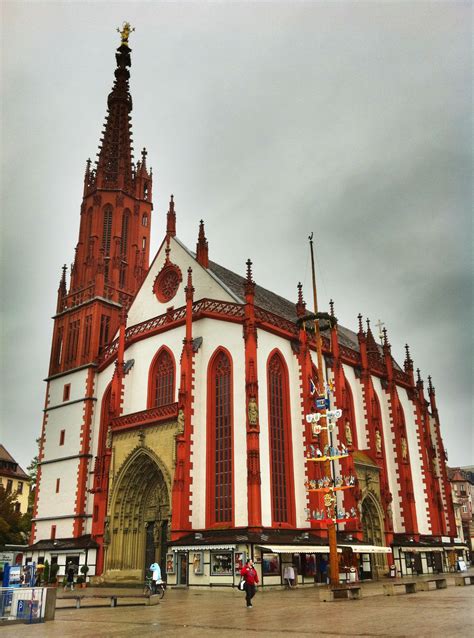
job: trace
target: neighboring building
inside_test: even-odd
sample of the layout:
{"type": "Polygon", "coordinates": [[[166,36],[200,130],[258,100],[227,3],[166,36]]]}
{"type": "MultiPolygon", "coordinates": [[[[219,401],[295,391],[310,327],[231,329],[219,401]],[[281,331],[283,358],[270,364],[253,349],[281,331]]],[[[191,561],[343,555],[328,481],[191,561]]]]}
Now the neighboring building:
{"type": "MultiPolygon", "coordinates": [[[[87,161],[78,241],[68,286],[64,268],[59,286],[43,425],[30,557],[88,565],[103,580],[141,581],[150,562],[160,561],[171,583],[197,585],[236,585],[238,567],[247,555],[255,557],[264,586],[281,584],[285,566],[293,562],[305,583],[321,580],[327,560],[327,532],[314,516],[323,505],[322,494],[305,489],[309,481],[323,480],[319,464],[306,460],[319,441],[306,417],[313,409],[312,386],[318,375],[314,334],[300,325],[306,312],[301,285],[293,303],[255,284],[250,260],[244,278],[212,261],[202,221],[194,254],[176,236],[176,210],[171,196],[164,238],[150,266],[149,241],[152,218],[152,172],[147,166],[145,149],[136,165],[132,159],[129,85],[130,52],[126,31],[116,55],[117,67],[96,168],[87,161]]],[[[373,576],[395,562],[400,573],[446,570],[457,534],[434,390],[429,379],[427,401],[419,372],[416,379],[408,347],[403,369],[392,358],[386,331],[383,346],[376,344],[369,322],[364,326],[360,315],[357,331],[335,324],[323,330],[324,375],[336,385],[331,405],[342,410],[332,444],[346,447],[353,453],[335,462],[338,474],[355,479],[355,488],[337,492],[341,517],[354,510],[359,516],[338,525],[342,567],[358,566],[363,576],[373,576]]]]}
{"type": "Polygon", "coordinates": [[[474,474],[471,467],[459,468],[448,468],[448,475],[452,488],[452,495],[456,518],[456,525],[458,529],[458,535],[463,541],[469,545],[472,559],[474,548],[474,517],[473,506],[474,484],[474,474]]]}
{"type": "Polygon", "coordinates": [[[16,511],[25,514],[28,509],[28,500],[30,489],[30,479],[29,477],[5,448],[4,446],[0,444],[0,485],[9,493],[14,494],[15,498],[15,502],[14,506],[16,511]]]}

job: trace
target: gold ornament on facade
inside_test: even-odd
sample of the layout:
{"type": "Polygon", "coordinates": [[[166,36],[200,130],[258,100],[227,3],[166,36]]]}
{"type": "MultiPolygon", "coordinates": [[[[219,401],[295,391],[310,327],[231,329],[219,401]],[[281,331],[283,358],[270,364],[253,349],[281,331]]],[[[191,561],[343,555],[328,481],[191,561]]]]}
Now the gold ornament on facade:
{"type": "Polygon", "coordinates": [[[401,439],[401,444],[402,458],[405,462],[407,459],[407,452],[408,454],[407,442],[404,436],[401,439]]]}
{"type": "Polygon", "coordinates": [[[128,39],[131,32],[135,31],[135,28],[132,28],[129,22],[124,22],[122,26],[122,30],[119,29],[121,28],[117,28],[117,32],[119,32],[121,36],[121,44],[124,45],[128,46],[128,39]]]}
{"type": "Polygon", "coordinates": [[[251,397],[249,400],[248,405],[248,416],[249,424],[255,426],[258,424],[258,406],[255,398],[251,397]]]}
{"type": "Polygon", "coordinates": [[[352,435],[352,433],[349,421],[346,421],[345,426],[345,432],[346,442],[348,446],[352,446],[353,442],[352,435]]]}
{"type": "Polygon", "coordinates": [[[178,433],[180,433],[180,434],[184,433],[185,425],[185,419],[184,410],[179,408],[177,421],[178,429],[178,433]]]}

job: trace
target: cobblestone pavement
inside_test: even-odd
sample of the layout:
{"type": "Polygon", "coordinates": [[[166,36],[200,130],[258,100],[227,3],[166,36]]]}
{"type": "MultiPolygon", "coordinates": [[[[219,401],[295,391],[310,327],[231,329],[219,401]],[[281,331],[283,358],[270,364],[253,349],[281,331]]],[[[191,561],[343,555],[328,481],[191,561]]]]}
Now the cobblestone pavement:
{"type": "MultiPolygon", "coordinates": [[[[0,628],[0,638],[57,637],[73,636],[83,638],[113,636],[142,636],[160,635],[169,638],[183,637],[187,638],[204,637],[230,638],[245,635],[271,638],[280,636],[333,638],[344,636],[361,638],[370,637],[438,637],[443,638],[472,637],[474,633],[474,586],[454,587],[452,578],[448,578],[449,587],[445,589],[391,597],[382,596],[382,582],[363,584],[363,599],[328,603],[315,601],[315,588],[297,588],[293,590],[258,591],[251,609],[246,609],[244,595],[236,590],[216,589],[168,589],[165,598],[156,606],[138,606],[133,599],[120,599],[118,608],[110,608],[108,600],[84,601],[82,609],[71,608],[70,593],[58,592],[56,620],[39,625],[18,625],[0,628]]],[[[101,588],[99,593],[127,594],[138,590],[101,588]]],[[[91,594],[99,589],[88,588],[74,593],[91,594]]]]}

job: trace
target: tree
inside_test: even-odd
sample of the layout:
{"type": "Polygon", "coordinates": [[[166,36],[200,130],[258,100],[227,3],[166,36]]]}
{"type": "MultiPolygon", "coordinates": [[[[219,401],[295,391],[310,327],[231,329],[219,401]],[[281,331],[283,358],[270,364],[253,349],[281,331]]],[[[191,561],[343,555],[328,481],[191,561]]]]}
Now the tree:
{"type": "Polygon", "coordinates": [[[16,498],[16,493],[9,493],[0,485],[0,545],[11,544],[24,544],[28,539],[29,532],[31,525],[31,515],[27,514],[23,515],[15,510],[16,498]]]}
{"type": "Polygon", "coordinates": [[[27,467],[28,474],[31,480],[30,486],[30,490],[28,502],[28,510],[32,511],[34,504],[35,494],[36,488],[38,467],[39,461],[39,450],[41,442],[41,436],[36,441],[38,448],[38,452],[27,467]]]}

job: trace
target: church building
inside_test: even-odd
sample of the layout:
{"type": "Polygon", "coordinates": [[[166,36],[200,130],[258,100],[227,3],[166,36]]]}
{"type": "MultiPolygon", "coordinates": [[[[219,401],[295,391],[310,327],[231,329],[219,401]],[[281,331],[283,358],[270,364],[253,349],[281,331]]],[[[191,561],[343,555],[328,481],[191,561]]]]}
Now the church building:
{"type": "Polygon", "coordinates": [[[69,277],[64,266],[59,283],[40,447],[38,478],[29,553],[31,561],[59,563],[61,575],[66,564],[88,565],[88,578],[94,582],[142,582],[148,565],[158,560],[170,585],[237,586],[239,568],[249,556],[255,560],[263,587],[281,585],[291,572],[301,585],[324,581],[329,550],[323,498],[331,487],[335,505],[340,574],[348,579],[377,577],[394,565],[400,575],[447,570],[462,547],[458,542],[434,388],[429,377],[427,388],[414,367],[408,346],[402,367],[393,359],[387,333],[378,344],[368,321],[359,316],[353,330],[338,324],[333,302],[321,329],[323,369],[318,369],[316,335],[301,285],[295,286],[295,298],[289,301],[255,283],[252,262],[242,255],[242,275],[214,262],[203,221],[198,223],[195,251],[180,242],[178,209],[171,195],[162,244],[150,262],[150,231],[153,219],[153,177],[144,148],[136,163],[132,153],[129,26],[125,23],[117,53],[114,85],[107,99],[107,112],[96,165],[86,165],[77,245],[69,277]],[[315,387],[324,379],[326,383],[325,407],[338,417],[332,426],[330,445],[323,448],[315,422],[315,387]],[[333,477],[324,476],[317,458],[332,458],[333,477]]]}

